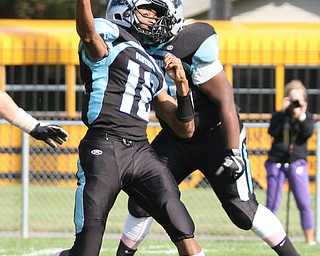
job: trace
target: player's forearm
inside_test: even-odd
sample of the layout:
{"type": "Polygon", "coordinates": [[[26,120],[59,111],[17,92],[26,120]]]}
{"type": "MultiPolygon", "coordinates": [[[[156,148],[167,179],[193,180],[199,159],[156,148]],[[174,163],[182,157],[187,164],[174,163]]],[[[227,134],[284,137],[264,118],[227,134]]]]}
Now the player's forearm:
{"type": "Polygon", "coordinates": [[[193,135],[195,130],[195,126],[193,116],[191,120],[187,121],[182,121],[178,120],[177,115],[177,108],[175,104],[171,104],[173,105],[169,107],[171,108],[166,107],[166,108],[167,109],[154,107],[155,110],[160,119],[161,119],[166,122],[179,138],[191,138],[193,135]]]}
{"type": "Polygon", "coordinates": [[[17,105],[8,94],[2,91],[0,91],[0,118],[2,118],[6,120],[13,125],[17,126],[17,127],[26,132],[29,133],[32,131],[39,122],[38,120],[34,118],[23,110],[24,109],[19,108],[17,105]]]}
{"type": "Polygon", "coordinates": [[[106,45],[100,35],[96,32],[95,27],[94,19],[91,8],[91,4],[89,0],[77,0],[76,13],[76,24],[77,32],[81,39],[86,49],[86,54],[88,58],[92,61],[96,61],[100,60],[106,56],[108,56],[108,49],[106,45]]]}
{"type": "Polygon", "coordinates": [[[80,37],[83,41],[88,42],[92,41],[95,35],[94,17],[93,17],[90,0],[77,0],[76,3],[76,26],[77,32],[80,37]]]}
{"type": "Polygon", "coordinates": [[[225,135],[226,145],[228,149],[235,149],[239,148],[239,137],[240,131],[238,115],[236,111],[234,104],[233,107],[229,108],[229,112],[227,108],[222,108],[220,115],[224,134],[225,135]]]}
{"type": "MultiPolygon", "coordinates": [[[[189,104],[191,99],[187,99],[186,103],[179,100],[178,107],[175,100],[164,91],[153,100],[152,105],[153,103],[153,108],[159,117],[160,118],[167,123],[170,127],[179,137],[184,138],[188,138],[192,137],[195,129],[193,111],[193,105],[189,104]],[[191,110],[187,110],[190,106],[191,110]],[[187,113],[191,113],[190,115],[187,113]],[[180,111],[180,113],[177,112],[180,111]]],[[[188,95],[184,97],[189,97],[188,95]]]]}
{"type": "Polygon", "coordinates": [[[9,95],[5,92],[4,91],[0,91],[0,118],[4,119],[11,123],[12,123],[18,112],[19,108],[9,95]]]}
{"type": "Polygon", "coordinates": [[[189,90],[190,90],[188,81],[185,77],[184,79],[177,81],[175,81],[176,86],[177,90],[177,94],[181,96],[187,96],[189,92],[189,90]]]}
{"type": "Polygon", "coordinates": [[[176,112],[175,129],[176,133],[179,137],[186,138],[190,138],[192,137],[195,130],[194,117],[194,110],[192,96],[191,92],[188,86],[188,81],[186,84],[187,87],[185,91],[182,91],[177,93],[177,108],[176,112]],[[183,96],[180,94],[184,94],[183,96]]]}
{"type": "Polygon", "coordinates": [[[184,139],[190,138],[193,136],[195,129],[194,120],[193,120],[186,122],[182,122],[178,120],[177,119],[174,126],[174,130],[178,137],[179,136],[181,138],[186,138],[184,139]]]}

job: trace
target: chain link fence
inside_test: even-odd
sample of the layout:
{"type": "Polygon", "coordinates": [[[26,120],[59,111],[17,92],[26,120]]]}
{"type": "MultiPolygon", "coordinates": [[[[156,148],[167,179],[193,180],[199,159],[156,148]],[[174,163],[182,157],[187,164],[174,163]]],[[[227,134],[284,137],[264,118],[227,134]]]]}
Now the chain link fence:
{"type": "MultiPolygon", "coordinates": [[[[81,110],[83,93],[83,88],[79,72],[77,48],[79,41],[73,20],[59,22],[28,20],[8,20],[2,19],[0,23],[4,29],[0,29],[0,89],[7,91],[16,102],[29,113],[38,118],[68,118],[64,120],[50,119],[46,121],[59,124],[70,133],[70,137],[68,142],[54,150],[42,142],[36,141],[16,128],[0,120],[0,196],[2,203],[0,210],[0,235],[15,235],[24,237],[41,234],[57,235],[73,234],[73,208],[76,185],[75,174],[77,170],[77,147],[86,130],[81,121],[71,121],[78,118],[81,110]],[[51,28],[48,32],[42,27],[51,28]]],[[[220,51],[220,59],[225,68],[226,74],[234,89],[236,102],[241,108],[242,119],[247,122],[247,143],[253,178],[255,182],[257,197],[260,203],[265,204],[266,175],[264,164],[271,142],[267,129],[270,113],[280,108],[284,84],[293,79],[300,79],[307,87],[309,98],[309,110],[320,118],[318,114],[320,107],[320,80],[318,24],[268,24],[242,24],[239,31],[239,24],[215,21],[206,21],[219,31],[220,51]]],[[[195,221],[197,235],[224,236],[250,236],[252,232],[244,232],[235,227],[228,218],[210,187],[200,172],[196,171],[181,184],[182,198],[195,221]]],[[[310,172],[312,200],[317,220],[319,220],[320,206],[316,202],[316,194],[320,199],[320,188],[315,185],[320,179],[318,158],[320,141],[318,125],[313,136],[308,142],[309,155],[308,160],[310,172]]],[[[107,226],[107,232],[117,234],[121,233],[127,213],[127,196],[122,192],[110,214],[107,226]]],[[[294,202],[290,203],[290,209],[286,209],[286,187],[278,217],[285,225],[286,215],[290,211],[290,236],[303,236],[298,211],[294,202]]],[[[151,123],[147,130],[151,141],[159,130],[159,123],[151,123]]],[[[152,228],[152,234],[163,234],[162,228],[155,223],[152,228]]],[[[320,221],[316,221],[317,240],[320,241],[320,221]]]]}
{"type": "MultiPolygon", "coordinates": [[[[78,144],[86,131],[86,127],[79,121],[51,121],[62,126],[70,135],[68,142],[56,149],[52,149],[42,142],[35,140],[15,127],[4,122],[0,123],[0,133],[4,135],[0,139],[0,196],[2,200],[2,207],[0,207],[0,235],[14,235],[26,237],[43,234],[54,236],[70,234],[74,233],[73,217],[74,195],[76,187],[75,174],[77,170],[77,162],[78,158],[77,151],[78,144]]],[[[180,186],[182,193],[182,199],[190,212],[196,224],[197,235],[222,236],[253,236],[252,232],[247,232],[240,230],[233,225],[223,210],[218,200],[203,176],[200,172],[196,171],[185,180],[180,186]]],[[[247,123],[248,147],[252,170],[255,181],[257,197],[261,204],[265,204],[265,173],[264,164],[267,150],[271,142],[270,137],[266,134],[268,123],[247,123]]],[[[107,225],[107,232],[112,235],[121,233],[127,213],[127,195],[121,192],[110,214],[107,225]]],[[[291,202],[290,209],[290,236],[303,236],[300,226],[299,213],[295,204],[291,202]]],[[[151,141],[160,129],[158,123],[151,123],[148,127],[148,136],[151,141]]],[[[284,193],[282,206],[279,212],[279,217],[284,225],[287,210],[285,202],[287,193],[284,193]]],[[[161,235],[165,232],[156,222],[152,227],[151,233],[155,235],[161,235]]],[[[314,209],[316,209],[316,193],[313,189],[312,197],[314,209]]]]}

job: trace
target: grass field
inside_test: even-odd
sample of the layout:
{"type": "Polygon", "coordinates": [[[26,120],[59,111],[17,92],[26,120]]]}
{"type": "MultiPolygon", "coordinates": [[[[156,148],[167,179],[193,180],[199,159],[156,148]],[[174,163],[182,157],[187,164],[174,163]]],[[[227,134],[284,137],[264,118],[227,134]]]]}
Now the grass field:
{"type": "MultiPolygon", "coordinates": [[[[34,238],[30,239],[14,238],[0,238],[0,255],[5,256],[51,256],[56,252],[62,249],[68,248],[73,242],[73,238],[34,238]]],[[[206,254],[206,256],[256,256],[277,255],[269,247],[259,240],[212,240],[200,239],[199,242],[206,254]]],[[[173,255],[177,255],[177,252],[174,246],[166,239],[146,239],[141,245],[138,252],[135,254],[138,256],[173,255]]],[[[302,242],[295,242],[297,248],[301,254],[301,256],[320,256],[320,244],[311,247],[302,242]]],[[[106,238],[103,243],[103,245],[100,256],[114,256],[118,243],[118,239],[112,238],[106,238]]]]}
{"type": "MultiPolygon", "coordinates": [[[[29,231],[30,238],[26,239],[20,238],[21,228],[21,189],[18,185],[9,187],[0,187],[0,196],[4,207],[0,207],[0,256],[52,256],[54,252],[70,247],[73,243],[73,225],[72,221],[74,193],[74,188],[49,186],[30,186],[29,209],[29,231]]],[[[207,256],[215,255],[234,256],[249,256],[276,255],[273,251],[250,232],[242,231],[234,226],[221,208],[220,204],[210,189],[190,189],[182,191],[182,199],[185,203],[196,224],[196,230],[199,242],[205,251],[207,256]]],[[[121,232],[127,212],[127,196],[122,192],[110,214],[107,227],[107,234],[102,246],[101,255],[113,256],[117,247],[121,232]]],[[[140,247],[137,256],[170,255],[177,255],[176,249],[166,236],[159,225],[155,223],[152,227],[150,234],[140,247]]],[[[293,197],[290,206],[290,235],[297,246],[302,256],[320,256],[320,243],[312,248],[304,244],[300,224],[299,215],[293,197]]],[[[284,193],[283,202],[279,214],[280,221],[285,225],[286,215],[286,193],[284,193]]],[[[257,189],[256,194],[260,202],[265,202],[265,191],[257,189]]],[[[315,203],[315,197],[311,200],[315,203]]]]}
{"type": "MultiPolygon", "coordinates": [[[[73,221],[74,187],[45,186],[33,185],[29,189],[29,206],[28,227],[30,233],[74,233],[73,221]]],[[[203,188],[201,189],[188,189],[182,191],[182,199],[186,205],[196,224],[196,230],[199,235],[216,236],[252,236],[252,233],[243,231],[235,227],[224,212],[218,200],[210,188],[203,188]]],[[[3,207],[0,207],[0,234],[11,232],[20,234],[21,230],[21,217],[22,213],[21,208],[21,186],[0,186],[0,196],[3,207]]],[[[121,192],[109,216],[107,230],[108,233],[121,233],[127,213],[127,196],[121,192]]],[[[303,235],[301,230],[299,214],[293,197],[290,206],[290,234],[296,237],[300,237],[303,235]]],[[[284,193],[281,207],[279,210],[279,218],[285,226],[286,220],[286,193],[284,193]]],[[[256,188],[256,195],[259,202],[265,203],[265,191],[256,188]]],[[[156,222],[152,227],[152,232],[158,234],[163,234],[163,230],[156,222]]],[[[312,201],[315,202],[314,196],[312,201]]]]}

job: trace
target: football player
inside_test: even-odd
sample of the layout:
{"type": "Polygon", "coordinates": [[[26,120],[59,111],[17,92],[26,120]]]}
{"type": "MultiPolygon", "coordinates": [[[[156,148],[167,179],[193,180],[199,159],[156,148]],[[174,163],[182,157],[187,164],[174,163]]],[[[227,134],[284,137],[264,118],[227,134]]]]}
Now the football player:
{"type": "MultiPolygon", "coordinates": [[[[182,60],[192,93],[195,112],[195,131],[192,138],[185,139],[177,137],[169,126],[159,117],[162,129],[153,141],[152,145],[160,159],[168,166],[179,184],[194,171],[198,169],[204,174],[220,201],[224,210],[235,225],[244,230],[251,230],[270,246],[278,255],[295,256],[299,255],[295,249],[277,217],[265,207],[257,202],[254,191],[249,162],[246,147],[246,137],[244,125],[239,119],[238,113],[239,109],[235,104],[233,90],[227,79],[219,58],[219,48],[218,37],[213,27],[205,23],[197,22],[183,27],[184,17],[182,4],[180,0],[161,0],[169,6],[171,21],[167,23],[171,32],[164,42],[146,42],[144,46],[149,54],[153,56],[161,67],[164,67],[163,56],[169,52],[182,60]]],[[[117,256],[133,255],[151,227],[152,218],[130,198],[129,203],[129,214],[127,218],[117,253],[117,256]]],[[[126,5],[115,5],[115,1],[111,0],[107,9],[107,17],[120,23],[126,16],[126,5]]],[[[170,78],[166,75],[169,86],[168,93],[174,97],[176,96],[176,87],[170,78]]]]}
{"type": "Polygon", "coordinates": [[[140,43],[149,40],[153,42],[161,41],[166,32],[164,24],[171,20],[166,17],[168,10],[167,4],[158,0],[142,0],[114,1],[110,4],[115,8],[122,5],[126,5],[126,12],[122,26],[109,20],[93,17],[90,0],[77,0],[76,11],[76,27],[81,40],[79,47],[80,67],[81,76],[86,90],[83,107],[82,119],[89,129],[79,145],[79,156],[77,176],[78,182],[76,196],[74,220],[76,228],[76,236],[74,244],[70,250],[65,250],[55,255],[64,256],[99,256],[103,236],[108,215],[120,191],[124,191],[147,210],[164,228],[177,248],[180,255],[192,255],[203,256],[204,254],[194,237],[194,223],[180,199],[179,189],[169,169],[159,160],[147,139],[146,131],[151,103],[157,112],[179,136],[187,138],[192,136],[194,129],[194,112],[187,79],[180,60],[169,53],[164,56],[164,67],[177,86],[178,107],[173,98],[167,94],[164,76],[152,57],[147,54],[140,43]]]}

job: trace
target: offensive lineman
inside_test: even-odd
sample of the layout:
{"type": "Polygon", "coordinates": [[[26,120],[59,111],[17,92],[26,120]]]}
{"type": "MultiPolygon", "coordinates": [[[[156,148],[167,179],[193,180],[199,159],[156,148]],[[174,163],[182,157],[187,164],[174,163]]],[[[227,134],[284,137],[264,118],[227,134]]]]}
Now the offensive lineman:
{"type": "Polygon", "coordinates": [[[77,31],[81,39],[79,51],[81,76],[85,85],[86,91],[82,114],[83,121],[88,127],[88,132],[80,142],[77,178],[78,184],[76,195],[74,223],[76,227],[76,238],[72,248],[55,254],[62,256],[99,256],[100,249],[108,215],[120,191],[124,191],[142,205],[165,229],[181,255],[205,256],[194,237],[194,226],[193,221],[180,200],[180,193],[177,185],[168,168],[160,162],[147,139],[146,129],[149,118],[150,104],[152,103],[158,113],[179,136],[191,137],[194,130],[193,108],[188,83],[180,60],[168,54],[164,57],[164,67],[177,85],[178,108],[174,99],[167,94],[165,80],[161,70],[141,46],[138,40],[143,40],[145,34],[152,34],[153,40],[160,40],[165,32],[161,26],[165,19],[158,19],[157,16],[167,13],[167,5],[158,0],[146,1],[138,10],[133,1],[128,1],[127,28],[121,27],[105,19],[93,19],[90,0],[77,0],[76,11],[76,19],[77,31]]]}
{"type": "MultiPolygon", "coordinates": [[[[158,44],[145,44],[146,51],[155,58],[162,68],[164,53],[169,52],[182,60],[192,92],[195,111],[195,121],[196,129],[192,139],[184,139],[178,138],[166,123],[159,118],[163,129],[151,143],[160,158],[170,169],[178,184],[194,171],[198,169],[204,174],[221,202],[222,206],[234,224],[243,230],[251,230],[269,245],[278,255],[287,256],[295,256],[299,255],[292,244],[277,217],[265,207],[257,202],[254,192],[249,162],[246,149],[246,136],[244,127],[239,118],[234,100],[233,90],[227,79],[218,57],[219,53],[218,36],[210,25],[198,22],[187,26],[181,30],[184,18],[181,0],[161,0],[168,5],[172,17],[171,36],[166,43],[158,44]]],[[[138,246],[150,229],[152,218],[130,198],[129,201],[129,213],[116,256],[134,255],[138,246]]],[[[110,0],[107,10],[107,18],[120,22],[127,7],[123,6],[123,10],[114,8],[114,0],[110,0]]],[[[175,98],[175,86],[169,86],[168,92],[175,98]]],[[[169,85],[171,79],[166,76],[169,85]]]]}

